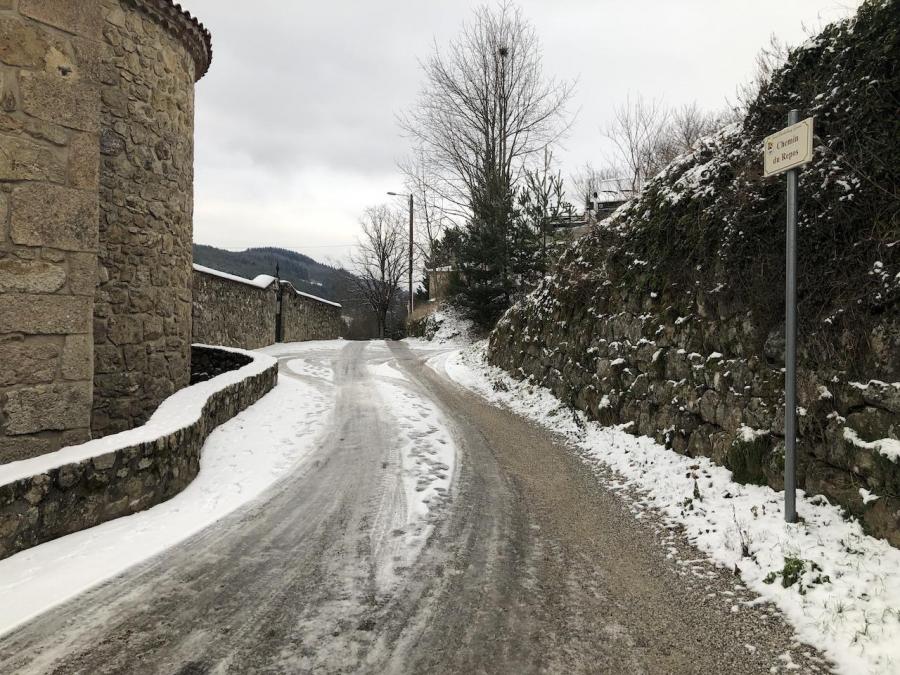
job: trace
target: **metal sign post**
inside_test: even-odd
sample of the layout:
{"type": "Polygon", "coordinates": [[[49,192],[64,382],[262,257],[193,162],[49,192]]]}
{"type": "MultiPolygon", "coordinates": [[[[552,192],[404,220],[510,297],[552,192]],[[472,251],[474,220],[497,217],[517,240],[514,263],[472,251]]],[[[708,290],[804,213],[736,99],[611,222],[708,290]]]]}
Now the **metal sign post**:
{"type": "Polygon", "coordinates": [[[797,195],[798,178],[797,167],[810,161],[812,157],[813,119],[809,118],[800,123],[798,110],[790,110],[788,117],[788,127],[766,138],[764,142],[764,173],[767,177],[787,170],[786,223],[785,346],[785,461],[784,477],[785,499],[785,520],[792,523],[797,521],[796,504],[796,445],[797,433],[796,366],[797,320],[796,296],[797,280],[796,265],[798,200],[797,195]]]}
{"type": "MultiPolygon", "coordinates": [[[[785,366],[785,473],[784,477],[785,499],[785,521],[791,523],[796,522],[796,352],[797,328],[796,283],[797,207],[797,168],[792,168],[787,172],[786,217],[786,265],[785,366]]],[[[799,116],[798,110],[790,110],[788,117],[788,126],[797,123],[799,116]]]]}

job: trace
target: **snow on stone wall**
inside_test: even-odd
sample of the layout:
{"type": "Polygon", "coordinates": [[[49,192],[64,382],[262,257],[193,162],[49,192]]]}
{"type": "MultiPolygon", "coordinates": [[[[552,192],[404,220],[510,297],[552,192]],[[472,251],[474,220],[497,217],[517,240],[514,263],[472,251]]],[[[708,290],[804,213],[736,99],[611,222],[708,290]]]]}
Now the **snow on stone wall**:
{"type": "MultiPolygon", "coordinates": [[[[206,438],[213,429],[257,401],[275,385],[277,380],[277,360],[266,355],[240,352],[251,361],[244,366],[182,389],[164,401],[143,426],[30,459],[0,465],[0,559],[52,539],[148,508],[175,495],[191,482],[199,470],[201,449],[206,438]]],[[[207,362],[211,348],[204,348],[207,362]]]]}
{"type": "Polygon", "coordinates": [[[193,342],[249,349],[255,349],[273,344],[276,337],[276,288],[273,277],[265,277],[266,284],[261,286],[252,281],[196,266],[193,273],[193,342]]]}
{"type": "MultiPolygon", "coordinates": [[[[278,281],[273,277],[262,274],[251,280],[194,264],[193,285],[193,340],[198,342],[250,349],[255,349],[273,344],[277,338],[278,281]]],[[[282,281],[282,335],[280,341],[289,342],[322,339],[334,339],[342,336],[344,327],[341,317],[341,305],[328,300],[297,291],[289,282],[282,281]]]]}

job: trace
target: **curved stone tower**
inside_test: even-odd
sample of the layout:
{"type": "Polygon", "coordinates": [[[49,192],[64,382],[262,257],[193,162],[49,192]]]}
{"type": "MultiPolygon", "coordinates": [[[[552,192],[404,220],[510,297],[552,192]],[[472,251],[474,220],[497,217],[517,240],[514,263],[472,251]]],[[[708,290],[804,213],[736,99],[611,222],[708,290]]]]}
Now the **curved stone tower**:
{"type": "Polygon", "coordinates": [[[193,154],[193,87],[211,63],[210,34],[171,0],[0,0],[0,463],[33,456],[143,423],[164,397],[188,383],[191,324],[191,266],[193,154]]]}
{"type": "Polygon", "coordinates": [[[163,399],[188,383],[190,366],[193,184],[194,83],[206,72],[211,58],[209,33],[197,22],[167,0],[102,0],[103,36],[108,50],[102,77],[99,138],[100,160],[98,280],[94,308],[95,363],[92,430],[96,437],[142,424],[163,399]]]}

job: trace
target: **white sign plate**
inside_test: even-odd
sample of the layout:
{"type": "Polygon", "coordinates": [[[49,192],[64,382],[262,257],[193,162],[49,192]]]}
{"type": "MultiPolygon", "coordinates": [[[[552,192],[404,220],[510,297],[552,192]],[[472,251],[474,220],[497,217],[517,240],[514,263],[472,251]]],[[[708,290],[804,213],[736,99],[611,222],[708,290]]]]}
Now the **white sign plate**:
{"type": "Polygon", "coordinates": [[[764,139],[764,176],[774,175],[809,162],[812,158],[813,136],[813,118],[810,117],[773,134],[764,139]]]}

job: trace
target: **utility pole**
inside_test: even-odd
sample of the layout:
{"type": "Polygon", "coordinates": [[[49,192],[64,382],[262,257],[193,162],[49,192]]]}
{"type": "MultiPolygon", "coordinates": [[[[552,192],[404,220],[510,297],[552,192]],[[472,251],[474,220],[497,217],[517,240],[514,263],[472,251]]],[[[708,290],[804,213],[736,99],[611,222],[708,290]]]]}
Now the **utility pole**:
{"type": "Polygon", "coordinates": [[[414,235],[413,212],[413,196],[411,192],[408,197],[409,199],[409,314],[412,315],[414,308],[413,277],[413,239],[414,235]]]}

